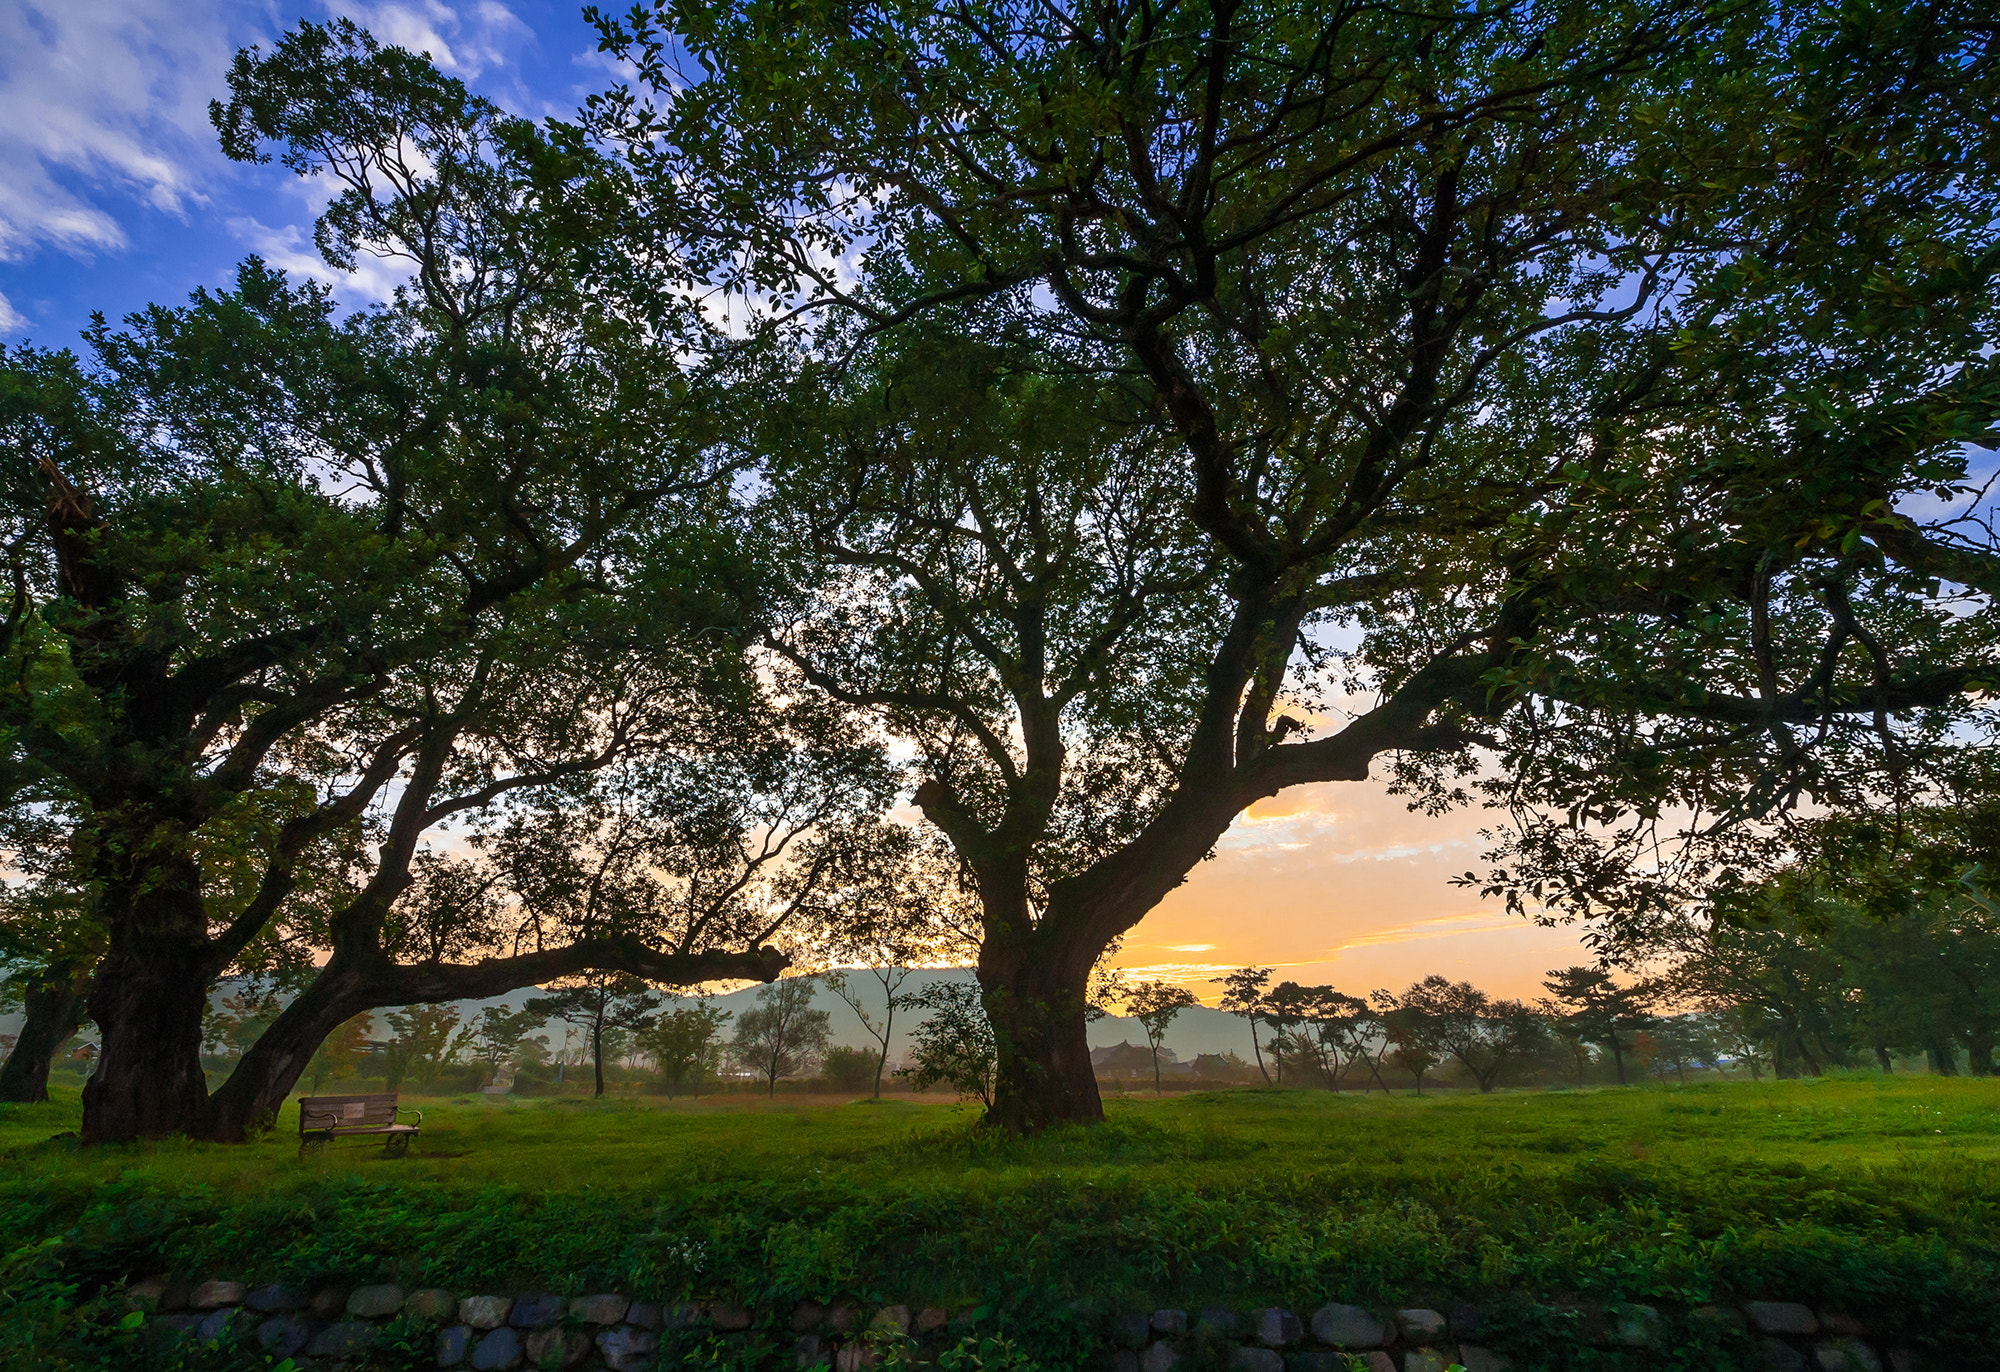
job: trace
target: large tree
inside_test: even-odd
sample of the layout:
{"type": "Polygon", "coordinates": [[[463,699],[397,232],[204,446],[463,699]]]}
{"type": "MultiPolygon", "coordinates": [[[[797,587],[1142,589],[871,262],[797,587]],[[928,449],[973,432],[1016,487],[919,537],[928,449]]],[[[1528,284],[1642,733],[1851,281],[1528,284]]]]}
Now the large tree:
{"type": "Polygon", "coordinates": [[[300,26],[269,51],[240,54],[214,116],[226,151],[332,181],[316,241],[336,266],[370,253],[410,272],[394,301],[341,318],[326,293],[249,262],[233,287],[90,332],[91,362],[27,348],[8,355],[0,403],[11,599],[5,625],[11,672],[3,707],[9,745],[74,799],[76,849],[103,950],[88,993],[104,1052],[84,1094],[86,1142],[183,1132],[233,1139],[280,1102],[329,1030],[371,1007],[485,996],[598,967],[669,983],[776,975],[784,956],[727,928],[668,949],[611,931],[496,956],[475,938],[407,937],[398,905],[429,833],[545,787],[632,759],[729,753],[766,715],[739,649],[753,589],[727,461],[711,443],[720,407],[687,359],[705,335],[692,306],[662,288],[667,236],[574,129],[511,118],[415,57],[342,23],[300,26]],[[197,1061],[206,996],[292,903],[300,873],[330,846],[364,833],[371,847],[344,899],[319,914],[320,962],[302,991],[212,1097],[197,1061]],[[250,880],[216,886],[217,851],[250,880]]]}
{"type": "Polygon", "coordinates": [[[919,806],[956,846],[985,902],[980,978],[1001,1055],[993,1118],[1015,1130],[1102,1113],[1083,1038],[1084,982],[1096,956],[1184,878],[1246,806],[1291,784],[1362,779],[1382,759],[1431,806],[1457,803],[1474,743],[1495,747],[1519,804],[1589,817],[1689,798],[1731,817],[1872,794],[1909,776],[1994,670],[1988,611],[2000,567],[1982,533],[1926,518],[1910,497],[1963,485],[1963,450],[1996,413],[1993,44],[1980,7],[1965,2],[1890,14],[1824,4],[1519,3],[1459,12],[1248,3],[770,5],[659,0],[601,28],[649,96],[621,87],[592,107],[666,204],[704,203],[710,233],[733,244],[723,283],[836,318],[799,349],[855,421],[777,491],[836,592],[777,641],[805,678],[880,715],[924,750],[919,806]],[[1970,589],[1961,615],[1937,595],[1939,579],[1970,589]]]}

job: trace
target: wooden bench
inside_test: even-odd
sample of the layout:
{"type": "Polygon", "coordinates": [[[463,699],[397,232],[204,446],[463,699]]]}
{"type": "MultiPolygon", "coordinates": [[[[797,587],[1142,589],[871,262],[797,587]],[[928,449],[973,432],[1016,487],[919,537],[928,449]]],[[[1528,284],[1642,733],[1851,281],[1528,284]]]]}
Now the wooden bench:
{"type": "Polygon", "coordinates": [[[421,1130],[422,1111],[398,1109],[395,1093],[300,1099],[300,1151],[318,1153],[335,1137],[383,1135],[385,1153],[396,1157],[406,1152],[411,1138],[421,1130]],[[416,1124],[398,1123],[397,1116],[403,1113],[416,1114],[416,1124]]]}

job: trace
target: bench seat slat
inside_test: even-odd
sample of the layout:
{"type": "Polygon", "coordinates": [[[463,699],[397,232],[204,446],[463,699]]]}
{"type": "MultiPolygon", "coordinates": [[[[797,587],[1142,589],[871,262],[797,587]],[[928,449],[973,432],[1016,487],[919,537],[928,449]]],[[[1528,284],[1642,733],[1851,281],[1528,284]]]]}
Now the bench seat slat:
{"type": "Polygon", "coordinates": [[[421,1113],[417,1125],[396,1122],[399,1111],[396,1094],[373,1094],[341,1097],[300,1098],[300,1138],[325,1138],[361,1135],[414,1135],[420,1131],[421,1113]]]}

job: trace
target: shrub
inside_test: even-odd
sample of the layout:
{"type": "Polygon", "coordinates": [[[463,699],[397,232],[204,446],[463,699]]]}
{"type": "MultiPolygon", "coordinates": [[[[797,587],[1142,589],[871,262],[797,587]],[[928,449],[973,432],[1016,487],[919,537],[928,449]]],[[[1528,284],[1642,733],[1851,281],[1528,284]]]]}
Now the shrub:
{"type": "Polygon", "coordinates": [[[822,1059],[822,1075],[829,1086],[840,1091],[855,1091],[869,1088],[873,1083],[879,1061],[878,1054],[867,1049],[837,1044],[825,1052],[822,1059]]]}

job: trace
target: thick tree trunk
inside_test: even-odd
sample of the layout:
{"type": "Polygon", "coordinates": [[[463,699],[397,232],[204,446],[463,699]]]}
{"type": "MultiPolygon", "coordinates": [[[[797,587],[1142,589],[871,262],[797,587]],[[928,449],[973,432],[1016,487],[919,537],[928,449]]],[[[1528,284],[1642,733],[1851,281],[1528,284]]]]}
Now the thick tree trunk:
{"type": "Polygon", "coordinates": [[[1609,1044],[1613,1054],[1617,1080],[1619,1085],[1623,1086],[1628,1084],[1621,1046],[1614,1027],[1609,1039],[1609,1044]]]}
{"type": "Polygon", "coordinates": [[[1095,954],[1042,947],[1043,939],[1032,938],[1011,947],[991,938],[981,952],[978,971],[985,1009],[994,1033],[997,1057],[994,1093],[987,1120],[1013,1134],[1031,1134],[1061,1124],[1102,1122],[1103,1108],[1089,1054],[1085,1014],[1088,975],[1095,954]]]}
{"type": "MultiPolygon", "coordinates": [[[[241,1142],[258,1123],[275,1117],[328,1035],[356,1014],[393,1006],[486,998],[574,973],[575,965],[557,960],[573,952],[489,960],[473,965],[428,964],[408,966],[337,951],[314,980],[253,1043],[188,1132],[220,1142],[241,1142]]],[[[773,978],[785,964],[781,956],[717,954],[672,961],[658,954],[654,963],[631,962],[636,971],[681,985],[725,978],[773,978]]],[[[384,1083],[392,1092],[400,1082],[384,1083]]]]}
{"type": "Polygon", "coordinates": [[[85,1145],[199,1134],[208,1092],[199,1056],[209,979],[201,948],[175,940],[115,943],[100,967],[89,998],[90,1016],[101,1029],[101,1051],[94,1073],[84,1087],[82,1138],[85,1145]]]}
{"type": "Polygon", "coordinates": [[[1995,1074],[1994,1057],[1995,1041],[1990,1033],[1982,1027],[1977,1029],[1967,1029],[1962,1036],[1967,1044],[1969,1072],[1975,1076],[1991,1076],[1995,1074]]]}
{"type": "Polygon", "coordinates": [[[25,1021],[17,1040],[0,1071],[0,1102],[34,1103],[46,1101],[49,1072],[54,1055],[84,1022],[85,992],[75,968],[58,966],[26,984],[24,991],[25,1021]]]}
{"type": "Polygon", "coordinates": [[[227,1079],[208,1100],[200,1136],[219,1142],[241,1142],[255,1130],[273,1121],[328,1035],[353,1016],[376,1006],[362,975],[337,953],[310,986],[290,1003],[247,1050],[227,1079]]]}

